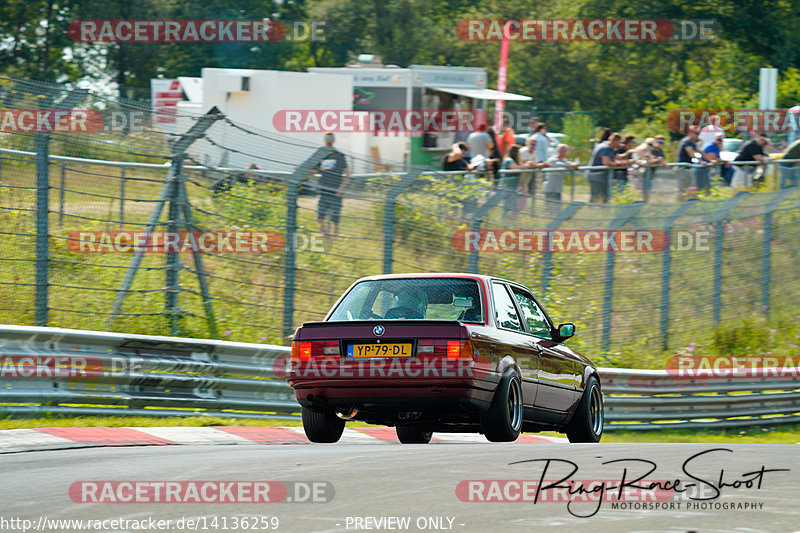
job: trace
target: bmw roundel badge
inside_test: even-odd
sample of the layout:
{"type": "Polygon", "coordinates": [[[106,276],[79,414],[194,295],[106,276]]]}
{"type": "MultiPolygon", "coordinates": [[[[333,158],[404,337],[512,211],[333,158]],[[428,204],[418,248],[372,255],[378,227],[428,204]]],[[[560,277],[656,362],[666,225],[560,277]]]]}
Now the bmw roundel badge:
{"type": "Polygon", "coordinates": [[[385,328],[381,325],[377,325],[373,328],[373,332],[375,336],[381,336],[385,333],[385,328]]]}

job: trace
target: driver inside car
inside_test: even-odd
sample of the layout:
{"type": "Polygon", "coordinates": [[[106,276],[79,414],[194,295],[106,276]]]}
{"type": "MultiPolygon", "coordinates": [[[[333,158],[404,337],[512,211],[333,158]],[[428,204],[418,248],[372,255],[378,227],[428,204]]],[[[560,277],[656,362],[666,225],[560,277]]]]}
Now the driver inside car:
{"type": "Polygon", "coordinates": [[[407,289],[395,296],[395,306],[387,311],[385,315],[385,319],[421,319],[425,318],[427,307],[427,296],[423,291],[416,289],[407,289]]]}

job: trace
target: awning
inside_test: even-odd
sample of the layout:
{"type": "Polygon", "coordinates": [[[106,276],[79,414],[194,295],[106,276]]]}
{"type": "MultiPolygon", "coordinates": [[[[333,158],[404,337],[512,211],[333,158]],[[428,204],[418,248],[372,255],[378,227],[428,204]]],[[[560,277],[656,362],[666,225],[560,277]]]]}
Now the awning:
{"type": "Polygon", "coordinates": [[[426,86],[426,88],[476,99],[489,100],[522,101],[527,101],[532,99],[531,97],[489,89],[453,87],[426,86]]]}

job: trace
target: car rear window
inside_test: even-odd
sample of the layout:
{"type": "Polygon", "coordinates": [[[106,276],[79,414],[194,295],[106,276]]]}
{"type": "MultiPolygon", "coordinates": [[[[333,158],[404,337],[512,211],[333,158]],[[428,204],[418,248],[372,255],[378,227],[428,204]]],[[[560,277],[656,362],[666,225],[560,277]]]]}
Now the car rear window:
{"type": "Polygon", "coordinates": [[[403,278],[393,279],[363,281],[354,286],[336,307],[328,321],[412,319],[421,320],[459,320],[465,322],[483,323],[483,314],[478,281],[464,278],[403,278]]]}

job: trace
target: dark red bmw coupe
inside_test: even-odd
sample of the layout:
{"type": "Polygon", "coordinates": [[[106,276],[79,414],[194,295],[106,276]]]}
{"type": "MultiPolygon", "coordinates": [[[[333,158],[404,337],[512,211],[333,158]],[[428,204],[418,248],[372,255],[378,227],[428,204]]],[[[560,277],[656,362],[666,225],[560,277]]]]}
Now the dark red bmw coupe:
{"type": "Polygon", "coordinates": [[[529,289],[516,283],[483,275],[431,273],[372,276],[356,281],[337,302],[322,322],[305,323],[294,334],[287,378],[299,401],[306,435],[313,442],[337,442],[341,436],[347,419],[395,427],[401,443],[428,443],[433,432],[479,432],[495,442],[514,441],[521,432],[551,430],[565,432],[571,442],[599,442],[603,429],[603,400],[596,365],[562,343],[575,334],[572,322],[555,326],[529,289]]]}

